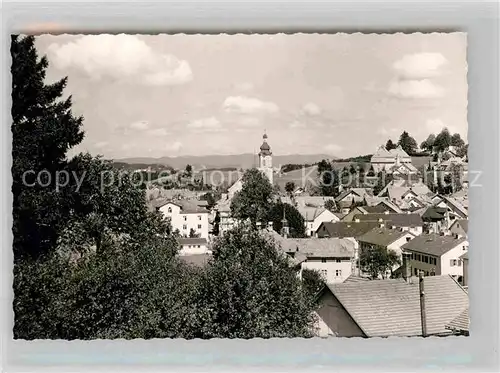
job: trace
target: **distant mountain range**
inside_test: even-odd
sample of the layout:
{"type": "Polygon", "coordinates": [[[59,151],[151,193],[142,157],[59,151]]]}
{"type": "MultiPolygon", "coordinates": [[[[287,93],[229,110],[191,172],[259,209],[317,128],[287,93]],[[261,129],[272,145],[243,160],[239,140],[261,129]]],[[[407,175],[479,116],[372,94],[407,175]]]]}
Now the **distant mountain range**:
{"type": "MultiPolygon", "coordinates": [[[[167,165],[176,169],[184,169],[188,163],[195,169],[210,168],[227,168],[231,167],[238,168],[249,168],[254,166],[258,161],[258,157],[252,154],[241,154],[237,155],[219,155],[197,156],[163,157],[158,158],[144,157],[117,159],[112,161],[133,164],[141,164],[152,165],[156,164],[167,165]]],[[[312,164],[320,161],[324,159],[334,160],[339,158],[334,156],[323,154],[318,154],[304,155],[294,154],[292,155],[273,155],[273,166],[278,167],[287,164],[312,164]]]]}

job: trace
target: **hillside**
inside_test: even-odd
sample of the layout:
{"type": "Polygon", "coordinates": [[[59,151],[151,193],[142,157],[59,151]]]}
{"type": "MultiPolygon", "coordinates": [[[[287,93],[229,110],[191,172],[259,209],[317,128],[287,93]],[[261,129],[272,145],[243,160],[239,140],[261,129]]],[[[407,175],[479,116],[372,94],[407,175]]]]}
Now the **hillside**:
{"type": "MultiPolygon", "coordinates": [[[[195,169],[212,168],[210,169],[230,168],[249,168],[255,165],[258,160],[258,156],[251,154],[241,154],[237,155],[219,155],[197,156],[166,157],[154,158],[143,157],[135,158],[116,159],[113,161],[131,164],[159,164],[166,165],[178,169],[183,169],[188,163],[195,169]]],[[[333,155],[317,154],[305,155],[294,154],[290,155],[273,155],[273,164],[275,168],[286,164],[312,164],[320,161],[323,159],[337,159],[333,155]]]]}

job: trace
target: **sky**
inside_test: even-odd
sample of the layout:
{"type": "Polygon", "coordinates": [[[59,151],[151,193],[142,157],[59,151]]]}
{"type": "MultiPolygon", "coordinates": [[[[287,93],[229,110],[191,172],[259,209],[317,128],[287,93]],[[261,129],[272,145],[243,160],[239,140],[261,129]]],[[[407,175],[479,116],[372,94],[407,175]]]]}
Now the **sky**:
{"type": "Polygon", "coordinates": [[[47,81],[52,82],[68,76],[68,84],[65,93],[73,97],[73,112],[84,117],[85,139],[73,152],[86,151],[112,158],[255,153],[261,144],[264,130],[274,154],[322,154],[345,157],[372,153],[390,138],[395,142],[405,129],[420,143],[431,133],[437,133],[445,127],[467,139],[467,91],[466,34],[357,34],[233,35],[43,35],[36,38],[39,55],[46,55],[49,61],[47,81]]]}

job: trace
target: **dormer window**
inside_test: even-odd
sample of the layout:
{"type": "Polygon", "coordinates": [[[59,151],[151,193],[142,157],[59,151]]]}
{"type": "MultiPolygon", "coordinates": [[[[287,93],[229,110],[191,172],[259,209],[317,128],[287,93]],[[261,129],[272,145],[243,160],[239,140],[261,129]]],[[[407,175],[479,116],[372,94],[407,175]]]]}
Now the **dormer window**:
{"type": "Polygon", "coordinates": [[[172,209],[170,206],[168,209],[168,213],[172,213],[172,209]]]}

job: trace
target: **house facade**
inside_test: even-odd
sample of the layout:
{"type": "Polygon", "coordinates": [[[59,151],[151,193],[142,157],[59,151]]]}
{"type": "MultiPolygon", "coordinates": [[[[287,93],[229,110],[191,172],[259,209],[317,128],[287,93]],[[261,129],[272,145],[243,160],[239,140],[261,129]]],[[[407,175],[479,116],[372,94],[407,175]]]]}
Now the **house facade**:
{"type": "Polygon", "coordinates": [[[468,251],[469,242],[464,237],[460,237],[448,235],[432,234],[425,234],[415,238],[402,246],[402,250],[411,254],[411,270],[415,276],[419,271],[423,271],[426,276],[431,276],[450,275],[460,283],[463,284],[463,266],[460,257],[468,251]]]}
{"type": "MultiPolygon", "coordinates": [[[[389,229],[385,227],[379,227],[381,228],[376,228],[366,233],[358,238],[359,246],[359,252],[362,253],[366,250],[379,249],[389,251],[393,251],[401,261],[402,255],[402,246],[407,243],[415,237],[412,233],[398,229],[389,229]]],[[[400,266],[397,264],[392,269],[393,272],[400,266]]],[[[386,275],[386,277],[390,276],[391,272],[390,270],[386,275]]]]}
{"type": "Polygon", "coordinates": [[[395,149],[387,150],[384,145],[381,145],[373,155],[370,162],[373,167],[374,171],[377,173],[382,171],[391,172],[394,166],[411,165],[411,157],[399,146],[395,149]]]}
{"type": "Polygon", "coordinates": [[[334,213],[324,208],[304,207],[299,207],[298,210],[304,219],[306,235],[311,237],[315,236],[315,234],[322,222],[336,222],[340,220],[334,213]]]}
{"type": "Polygon", "coordinates": [[[173,230],[179,230],[182,237],[188,237],[192,231],[201,238],[209,239],[209,211],[185,200],[177,200],[175,201],[168,201],[156,208],[161,212],[165,218],[169,218],[172,226],[173,230]]]}
{"type": "Polygon", "coordinates": [[[205,238],[181,238],[178,240],[181,248],[178,255],[192,255],[211,254],[211,250],[209,250],[208,243],[205,238]]]}
{"type": "Polygon", "coordinates": [[[344,281],[352,274],[356,259],[356,245],[352,240],[348,239],[328,238],[330,239],[306,238],[287,238],[280,235],[272,229],[267,229],[265,233],[274,238],[284,252],[293,259],[300,259],[301,270],[308,269],[318,271],[322,276],[326,283],[339,283],[344,281]]]}

